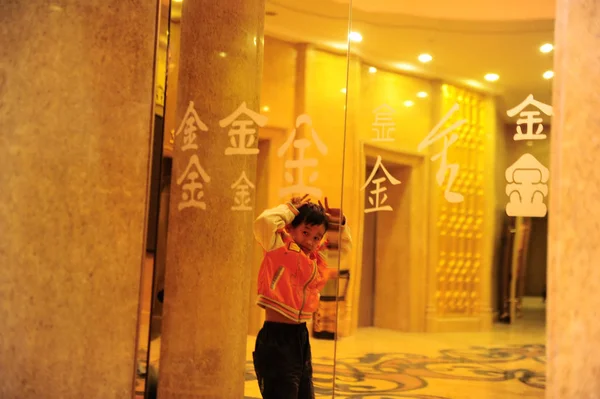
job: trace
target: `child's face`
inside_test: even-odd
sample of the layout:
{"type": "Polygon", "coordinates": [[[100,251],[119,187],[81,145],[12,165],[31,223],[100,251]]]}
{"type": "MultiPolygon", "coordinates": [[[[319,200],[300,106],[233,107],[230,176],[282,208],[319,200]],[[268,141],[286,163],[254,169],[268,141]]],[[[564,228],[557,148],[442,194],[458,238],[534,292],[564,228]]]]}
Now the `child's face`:
{"type": "Polygon", "coordinates": [[[295,242],[300,246],[304,253],[310,253],[315,249],[322,239],[325,233],[325,225],[308,225],[303,222],[296,227],[290,227],[289,232],[295,242]]]}

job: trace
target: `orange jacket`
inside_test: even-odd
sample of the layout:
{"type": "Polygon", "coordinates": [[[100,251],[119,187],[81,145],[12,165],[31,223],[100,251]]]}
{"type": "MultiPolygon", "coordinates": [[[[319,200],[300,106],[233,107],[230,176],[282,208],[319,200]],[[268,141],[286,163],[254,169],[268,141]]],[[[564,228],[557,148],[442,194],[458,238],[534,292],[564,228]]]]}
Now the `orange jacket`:
{"type": "MultiPolygon", "coordinates": [[[[311,320],[313,314],[317,309],[321,291],[328,279],[329,273],[327,267],[327,252],[328,244],[325,238],[315,251],[306,255],[286,231],[285,227],[290,224],[298,212],[292,204],[287,203],[265,211],[255,220],[254,231],[255,237],[265,251],[264,259],[261,265],[258,277],[258,296],[257,303],[260,307],[271,309],[296,322],[303,322],[311,320]]],[[[351,245],[351,240],[348,227],[344,225],[341,229],[341,244],[340,251],[342,256],[347,253],[351,245]]]]}

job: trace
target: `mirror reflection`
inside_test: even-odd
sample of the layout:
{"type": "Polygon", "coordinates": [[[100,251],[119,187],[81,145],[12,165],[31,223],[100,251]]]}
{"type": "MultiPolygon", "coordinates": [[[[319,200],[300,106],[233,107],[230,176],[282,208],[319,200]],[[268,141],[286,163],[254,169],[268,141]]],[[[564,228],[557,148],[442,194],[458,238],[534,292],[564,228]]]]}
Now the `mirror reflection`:
{"type": "Polygon", "coordinates": [[[350,52],[347,129],[347,151],[344,212],[354,221],[355,245],[349,271],[352,278],[344,300],[339,303],[336,361],[336,398],[397,396],[439,398],[508,397],[511,393],[543,397],[545,385],[545,304],[549,146],[551,131],[553,10],[503,4],[503,9],[463,2],[424,4],[353,0],[352,11],[350,52]]]}
{"type": "MultiPolygon", "coordinates": [[[[298,397],[375,398],[384,397],[447,398],[506,397],[506,392],[542,397],[545,385],[545,314],[549,160],[552,108],[553,10],[511,4],[501,10],[464,4],[398,4],[384,0],[266,1],[263,28],[251,28],[251,39],[232,36],[230,45],[202,49],[200,61],[186,34],[186,3],[162,0],[157,58],[154,160],[149,204],[148,245],[142,284],[136,389],[137,397],[156,398],[158,384],[167,392],[191,392],[202,388],[198,382],[177,380],[174,375],[210,372],[197,341],[240,343],[239,333],[245,338],[244,397],[254,399],[285,388],[272,380],[289,364],[312,364],[299,372],[298,397]],[[195,227],[180,228],[187,209],[206,201],[209,216],[208,191],[202,197],[182,189],[192,157],[184,158],[184,147],[217,130],[220,138],[200,139],[198,176],[205,186],[218,185],[219,225],[245,234],[239,250],[230,245],[224,253],[241,265],[238,279],[214,270],[215,258],[203,255],[198,240],[208,254],[225,239],[210,216],[196,220],[195,227]],[[255,70],[215,78],[222,92],[213,103],[196,100],[190,86],[200,87],[202,74],[248,61],[251,47],[259,74],[260,100],[241,96],[255,70]],[[221,296],[242,289],[245,301],[233,310],[224,306],[234,324],[242,314],[248,331],[229,331],[199,303],[212,291],[221,296]],[[175,256],[167,254],[179,241],[194,249],[196,271],[182,270],[175,256]],[[297,357],[274,363],[274,345],[293,338],[297,357]],[[179,323],[199,329],[194,339],[173,327],[179,323]],[[306,265],[293,274],[287,257],[306,265]],[[216,169],[234,166],[222,183],[216,169]],[[186,242],[183,229],[195,238],[186,242]]],[[[234,363],[215,346],[212,355],[234,363]]],[[[206,83],[214,95],[216,83],[206,83]]]]}

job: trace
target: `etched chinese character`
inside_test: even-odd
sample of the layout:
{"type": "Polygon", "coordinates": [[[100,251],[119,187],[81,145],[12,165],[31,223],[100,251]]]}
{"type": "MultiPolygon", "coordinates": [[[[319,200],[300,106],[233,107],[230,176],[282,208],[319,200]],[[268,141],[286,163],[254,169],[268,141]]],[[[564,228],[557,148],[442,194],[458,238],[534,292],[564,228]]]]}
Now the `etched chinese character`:
{"type": "Polygon", "coordinates": [[[178,205],[178,210],[180,210],[191,207],[198,208],[205,210],[206,208],[206,203],[202,201],[204,195],[202,181],[201,183],[200,178],[206,183],[210,182],[210,178],[200,164],[198,155],[194,154],[190,158],[187,166],[185,170],[177,180],[177,184],[182,188],[181,200],[178,205]]]}
{"type": "Polygon", "coordinates": [[[196,131],[200,130],[203,131],[208,131],[208,128],[200,119],[194,107],[193,101],[190,101],[183,119],[175,135],[176,136],[180,135],[183,131],[183,143],[181,147],[182,151],[193,150],[198,149],[198,145],[196,142],[197,136],[196,131]]]}
{"type": "Polygon", "coordinates": [[[544,203],[544,199],[548,194],[548,188],[547,183],[549,179],[549,170],[540,163],[533,155],[527,153],[522,156],[512,165],[505,171],[505,176],[508,183],[506,187],[506,193],[509,198],[509,202],[506,206],[506,212],[508,216],[543,217],[547,214],[547,208],[544,203]]]}
{"type": "Polygon", "coordinates": [[[374,167],[370,175],[365,183],[361,188],[362,192],[371,183],[375,184],[375,188],[369,192],[374,195],[374,198],[369,195],[368,200],[372,208],[366,208],[364,212],[368,213],[380,211],[393,211],[392,207],[389,205],[382,205],[387,201],[388,197],[386,193],[388,187],[381,187],[381,184],[386,181],[386,176],[392,185],[397,185],[401,183],[400,181],[391,176],[382,163],[382,157],[378,156],[374,167]],[[384,172],[385,176],[374,179],[380,168],[384,172]],[[384,196],[380,197],[381,193],[384,196]]]}
{"type": "Polygon", "coordinates": [[[380,106],[373,111],[375,114],[375,120],[372,125],[372,130],[376,132],[377,136],[371,140],[375,141],[379,141],[388,142],[396,140],[389,135],[395,131],[396,124],[393,120],[392,116],[395,111],[389,106],[384,104],[380,106]]]}
{"type": "Polygon", "coordinates": [[[220,127],[232,126],[228,134],[230,138],[231,146],[225,149],[225,155],[255,155],[259,153],[259,148],[251,148],[256,140],[256,129],[252,126],[255,124],[261,127],[265,126],[268,120],[266,116],[257,113],[247,108],[246,104],[244,101],[231,115],[219,122],[220,127]],[[247,119],[236,120],[243,115],[249,118],[247,119]]]}
{"type": "Polygon", "coordinates": [[[534,106],[543,112],[548,116],[552,116],[553,112],[552,106],[540,102],[534,99],[533,95],[529,95],[522,103],[507,111],[508,116],[512,117],[518,113],[521,118],[517,120],[516,134],[512,137],[515,141],[530,140],[541,140],[547,137],[545,134],[541,134],[543,130],[542,119],[539,111],[523,111],[527,106],[532,105],[534,106]],[[524,134],[521,127],[524,123],[526,126],[526,131],[524,134]],[[534,133],[534,125],[537,124],[536,129],[534,133]]]}
{"type": "Polygon", "coordinates": [[[231,207],[232,210],[237,211],[247,211],[252,210],[252,207],[249,205],[251,201],[249,189],[254,189],[255,187],[249,180],[246,175],[244,171],[243,171],[240,177],[231,187],[232,189],[236,190],[235,195],[234,201],[235,205],[231,207]]]}
{"type": "MultiPolygon", "coordinates": [[[[316,198],[321,198],[322,192],[319,188],[307,186],[305,179],[305,168],[318,166],[318,160],[314,158],[305,159],[306,150],[311,146],[312,142],[306,138],[300,139],[295,139],[297,130],[303,123],[311,126],[311,136],[318,150],[321,154],[326,155],[328,150],[327,146],[322,142],[316,132],[312,127],[312,121],[309,115],[304,114],[299,116],[296,121],[296,127],[290,134],[287,140],[278,150],[278,156],[281,158],[292,145],[298,150],[296,159],[285,161],[285,179],[290,185],[279,190],[280,197],[286,197],[295,194],[308,194],[316,198]],[[297,180],[294,182],[292,170],[297,170],[297,180]]],[[[308,178],[308,183],[314,183],[318,177],[318,171],[314,170],[308,178]]]]}
{"type": "Polygon", "coordinates": [[[447,171],[449,171],[449,176],[447,185],[444,194],[445,199],[451,203],[459,203],[464,200],[464,196],[459,193],[451,191],[452,186],[458,174],[460,168],[459,164],[448,164],[447,155],[448,149],[453,143],[457,141],[459,136],[454,132],[448,139],[448,133],[468,122],[464,119],[460,120],[454,123],[442,131],[438,133],[441,128],[459,108],[458,104],[455,104],[439,123],[433,129],[425,139],[418,145],[418,151],[421,151],[443,138],[444,142],[442,151],[435,155],[430,160],[435,161],[441,158],[440,167],[436,175],[436,180],[441,188],[447,171]]]}

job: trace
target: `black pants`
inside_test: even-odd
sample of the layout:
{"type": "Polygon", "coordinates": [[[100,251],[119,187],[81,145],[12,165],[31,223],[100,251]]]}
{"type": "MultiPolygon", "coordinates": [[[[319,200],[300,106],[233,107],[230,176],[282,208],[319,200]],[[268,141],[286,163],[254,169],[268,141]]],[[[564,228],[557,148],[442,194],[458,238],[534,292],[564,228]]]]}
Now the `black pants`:
{"type": "Polygon", "coordinates": [[[263,399],[315,399],[312,377],[312,368],[311,351],[308,331],[305,323],[296,325],[270,322],[266,322],[257,337],[255,349],[253,354],[255,370],[263,399]]]}

